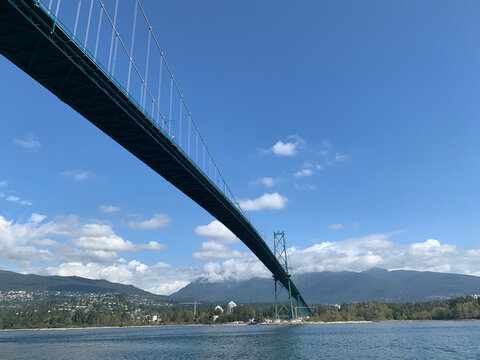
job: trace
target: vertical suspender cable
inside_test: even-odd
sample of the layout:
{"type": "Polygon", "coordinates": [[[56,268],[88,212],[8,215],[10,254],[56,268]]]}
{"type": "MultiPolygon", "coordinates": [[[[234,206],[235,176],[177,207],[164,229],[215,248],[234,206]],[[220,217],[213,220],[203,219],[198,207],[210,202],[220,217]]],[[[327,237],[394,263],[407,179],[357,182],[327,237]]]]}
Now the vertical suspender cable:
{"type": "Polygon", "coordinates": [[[76,16],[75,21],[74,29],[73,34],[75,38],[76,34],[78,23],[79,17],[81,6],[81,0],[79,0],[78,3],[76,16]]]}
{"type": "MultiPolygon", "coordinates": [[[[175,80],[173,78],[172,72],[167,63],[164,56],[155,33],[152,32],[152,36],[155,44],[162,58],[168,72],[172,77],[173,82],[178,94],[181,94],[179,87],[175,80]]],[[[200,139],[204,145],[206,147],[205,141],[199,132],[197,125],[191,113],[185,100],[182,98],[183,103],[190,120],[189,123],[189,127],[191,122],[196,132],[197,140],[198,144],[198,136],[200,139]]],[[[226,189],[232,197],[233,200],[237,205],[238,203],[230,189],[223,178],[223,177],[208,148],[206,150],[209,156],[212,160],[213,165],[216,170],[216,174],[218,171],[218,175],[224,183],[226,189]]],[[[136,0],[142,14],[148,26],[150,26],[147,15],[140,2],[140,0],[136,0]]],[[[239,210],[243,212],[243,211],[238,204],[239,210]]],[[[163,118],[163,119],[165,123],[165,119],[163,118]]]]}
{"type": "Polygon", "coordinates": [[[94,57],[96,60],[97,56],[98,49],[100,34],[102,21],[103,15],[103,4],[102,2],[100,10],[99,19],[97,30],[96,42],[94,54],[94,57]]]}
{"type": "Polygon", "coordinates": [[[59,7],[60,7],[61,0],[58,0],[55,12],[55,18],[58,18],[59,7]]]}
{"type": "Polygon", "coordinates": [[[89,14],[87,23],[87,27],[86,32],[84,44],[84,51],[86,51],[87,47],[88,40],[89,30],[91,19],[93,5],[93,1],[95,0],[91,0],[91,2],[89,10],[89,14]]]}
{"type": "Polygon", "coordinates": [[[198,133],[196,130],[196,143],[195,147],[196,151],[195,162],[197,165],[198,167],[198,133]]]}
{"type": "Polygon", "coordinates": [[[190,142],[191,124],[191,120],[189,116],[188,118],[188,156],[191,157],[190,152],[190,142]]]}
{"type": "Polygon", "coordinates": [[[169,120],[168,118],[170,128],[173,128],[172,121],[172,106],[173,88],[173,76],[171,76],[170,93],[170,98],[169,115],[169,120]]]}
{"type": "Polygon", "coordinates": [[[116,36],[115,37],[114,55],[113,56],[112,72],[112,76],[114,76],[116,64],[117,50],[118,49],[119,35],[118,31],[115,29],[116,36]]]}
{"type": "Polygon", "coordinates": [[[114,45],[116,23],[118,8],[118,0],[116,0],[115,3],[115,7],[114,18],[111,35],[111,40],[109,52],[108,66],[107,68],[110,73],[111,60],[113,48],[113,43],[114,45]]]}
{"type": "Polygon", "coordinates": [[[51,13],[51,9],[53,0],[50,0],[49,3],[48,7],[49,13],[50,14],[51,13]]]}
{"type": "MultiPolygon", "coordinates": [[[[142,84],[143,82],[143,78],[138,68],[133,61],[132,57],[128,51],[124,43],[119,35],[118,31],[116,31],[118,41],[125,52],[130,59],[130,63],[131,67],[135,70],[135,72],[142,84]]],[[[164,123],[166,124],[171,135],[173,138],[173,132],[169,125],[168,124],[166,119],[162,113],[161,112],[159,107],[157,107],[157,111],[158,111],[164,123]]],[[[108,14],[105,9],[105,7],[102,7],[105,13],[106,18],[110,22],[111,26],[113,26],[113,22],[109,15],[108,14]]],[[[154,98],[148,88],[145,88],[145,90],[152,101],[153,102],[154,102],[154,98]]],[[[102,5],[102,1],[98,0],[100,4],[101,5],[102,5]]],[[[139,4],[139,1],[137,0],[136,4],[139,4]]],[[[136,39],[135,38],[134,35],[132,40],[136,39]]]]}
{"type": "Polygon", "coordinates": [[[182,95],[180,95],[180,101],[179,118],[179,144],[181,148],[182,146],[182,112],[183,108],[182,99],[182,95]]]}
{"type": "MultiPolygon", "coordinates": [[[[148,74],[149,66],[151,38],[151,29],[149,29],[148,37],[147,52],[146,63],[145,74],[144,87],[147,88],[148,84],[148,74]]],[[[147,93],[145,90],[143,93],[143,101],[142,105],[145,110],[145,105],[147,94],[147,93]]]]}
{"type": "Polygon", "coordinates": [[[134,19],[133,23],[132,36],[131,46],[130,53],[128,76],[127,85],[127,93],[129,93],[130,82],[131,78],[131,73],[133,58],[134,43],[135,39],[135,35],[137,16],[138,6],[138,2],[135,2],[134,19]]]}
{"type": "MultiPolygon", "coordinates": [[[[163,63],[163,59],[164,58],[160,57],[159,80],[158,85],[158,98],[157,102],[158,104],[158,108],[160,109],[161,91],[162,81],[163,63]]],[[[157,122],[159,122],[160,112],[157,112],[157,122]]],[[[164,124],[162,121],[162,129],[164,128],[164,124]]]]}

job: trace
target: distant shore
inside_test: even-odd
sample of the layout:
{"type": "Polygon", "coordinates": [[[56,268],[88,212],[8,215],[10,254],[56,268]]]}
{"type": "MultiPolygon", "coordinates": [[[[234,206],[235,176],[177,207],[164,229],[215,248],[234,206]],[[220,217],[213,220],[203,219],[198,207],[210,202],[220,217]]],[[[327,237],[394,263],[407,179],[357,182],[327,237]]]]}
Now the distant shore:
{"type": "MultiPolygon", "coordinates": [[[[184,327],[194,327],[217,326],[245,326],[250,325],[247,323],[221,323],[217,324],[166,324],[144,325],[118,326],[95,326],[79,327],[57,328],[30,328],[8,329],[0,329],[0,332],[25,331],[42,331],[53,330],[57,331],[72,330],[99,329],[110,329],[133,328],[166,327],[175,327],[179,326],[184,327]]],[[[477,319],[466,319],[458,320],[453,319],[449,320],[393,320],[371,321],[344,321],[322,322],[306,321],[282,322],[278,323],[272,322],[254,324],[257,325],[263,326],[294,325],[319,325],[342,324],[370,324],[374,323],[411,322],[427,322],[450,321],[480,321],[477,319]]]]}

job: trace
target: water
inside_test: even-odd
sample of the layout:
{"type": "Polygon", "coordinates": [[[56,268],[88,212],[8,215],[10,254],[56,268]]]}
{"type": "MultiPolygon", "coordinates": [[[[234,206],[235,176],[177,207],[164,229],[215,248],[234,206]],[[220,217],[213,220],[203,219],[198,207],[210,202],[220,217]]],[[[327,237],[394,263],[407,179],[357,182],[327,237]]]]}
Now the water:
{"type": "Polygon", "coordinates": [[[207,359],[260,359],[264,360],[283,359],[480,359],[480,321],[438,321],[428,322],[369,323],[363,324],[326,324],[266,326],[198,326],[60,330],[0,332],[0,359],[71,359],[176,359],[180,360],[207,359]]]}

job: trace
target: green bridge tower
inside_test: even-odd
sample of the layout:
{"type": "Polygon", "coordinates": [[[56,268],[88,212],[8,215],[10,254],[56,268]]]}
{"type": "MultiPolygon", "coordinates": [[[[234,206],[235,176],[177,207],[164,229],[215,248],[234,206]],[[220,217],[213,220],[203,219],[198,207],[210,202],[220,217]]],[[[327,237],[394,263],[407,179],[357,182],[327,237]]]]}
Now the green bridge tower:
{"type": "Polygon", "coordinates": [[[275,319],[286,319],[291,320],[311,316],[311,312],[310,307],[305,304],[299,293],[296,295],[292,293],[292,286],[291,275],[289,271],[289,261],[286,244],[285,235],[283,231],[274,232],[273,238],[274,244],[274,254],[277,259],[287,274],[287,284],[283,285],[281,281],[274,276],[275,290],[275,319]],[[279,298],[283,295],[282,299],[279,298]]]}
{"type": "Polygon", "coordinates": [[[277,231],[279,232],[274,232],[273,240],[274,244],[274,254],[287,274],[288,278],[288,288],[282,285],[282,284],[274,275],[275,291],[275,319],[285,318],[290,320],[295,318],[294,302],[292,296],[290,275],[288,267],[288,260],[286,244],[284,232],[277,231]],[[288,298],[284,301],[279,301],[279,295],[284,289],[288,298]]]}

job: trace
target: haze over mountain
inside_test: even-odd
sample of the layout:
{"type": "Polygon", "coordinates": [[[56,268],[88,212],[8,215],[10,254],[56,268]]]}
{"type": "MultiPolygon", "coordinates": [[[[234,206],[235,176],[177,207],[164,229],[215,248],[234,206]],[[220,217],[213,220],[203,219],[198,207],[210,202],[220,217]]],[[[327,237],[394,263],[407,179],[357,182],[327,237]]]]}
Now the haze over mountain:
{"type": "MultiPolygon", "coordinates": [[[[480,277],[447,273],[425,272],[401,270],[389,271],[382,269],[371,269],[363,272],[321,272],[298,275],[294,279],[296,284],[309,304],[330,304],[348,302],[373,301],[398,302],[417,302],[458,297],[480,293],[480,277]]],[[[114,283],[104,280],[94,280],[74,276],[70,277],[54,276],[28,275],[5,271],[0,271],[0,291],[17,290],[80,293],[120,293],[126,295],[157,296],[133,286],[114,283]]],[[[274,295],[274,287],[272,279],[266,278],[256,278],[244,281],[208,282],[200,280],[191,283],[170,296],[159,296],[163,298],[178,299],[193,299],[206,302],[227,302],[231,300],[242,303],[272,302],[274,295]]]]}
{"type": "MultiPolygon", "coordinates": [[[[311,273],[299,275],[294,278],[296,284],[308,304],[330,304],[348,302],[374,301],[397,302],[417,302],[458,297],[480,293],[480,277],[447,273],[425,272],[400,270],[390,271],[383,269],[373,269],[362,272],[325,272],[311,273]]],[[[232,300],[243,303],[256,302],[272,302],[274,295],[274,285],[272,279],[264,278],[256,278],[246,281],[230,281],[218,283],[211,283],[200,281],[193,282],[170,296],[183,299],[194,299],[200,301],[220,301],[224,302],[232,300]]]]}

